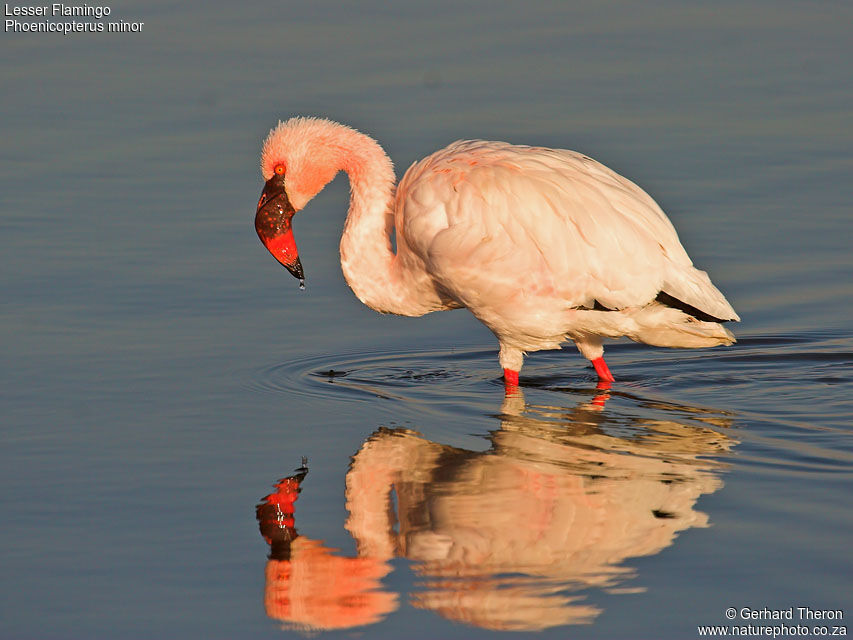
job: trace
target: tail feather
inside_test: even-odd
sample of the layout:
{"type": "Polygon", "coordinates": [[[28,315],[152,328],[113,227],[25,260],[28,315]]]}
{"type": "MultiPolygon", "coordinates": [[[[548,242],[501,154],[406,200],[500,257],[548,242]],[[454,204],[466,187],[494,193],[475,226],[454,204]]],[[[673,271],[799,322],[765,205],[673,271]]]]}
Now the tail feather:
{"type": "Polygon", "coordinates": [[[705,271],[691,267],[686,269],[672,269],[668,275],[663,285],[662,292],[681,302],[721,321],[740,320],[738,315],[720,291],[713,284],[705,271]]]}
{"type": "Polygon", "coordinates": [[[716,322],[701,321],[679,310],[661,305],[652,305],[644,309],[645,313],[634,315],[635,328],[626,335],[632,340],[655,346],[682,348],[692,348],[711,347],[721,345],[730,345],[736,342],[734,334],[722,325],[716,322]]]}

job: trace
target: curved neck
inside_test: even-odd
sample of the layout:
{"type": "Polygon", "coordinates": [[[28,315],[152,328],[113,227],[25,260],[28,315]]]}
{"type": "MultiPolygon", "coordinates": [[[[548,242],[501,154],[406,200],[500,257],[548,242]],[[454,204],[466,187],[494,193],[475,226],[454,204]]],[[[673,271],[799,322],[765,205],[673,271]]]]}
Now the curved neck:
{"type": "Polygon", "coordinates": [[[391,161],[379,145],[367,136],[350,129],[351,135],[340,141],[342,154],[340,168],[348,174],[351,188],[350,205],[340,244],[341,266],[346,282],[361,301],[375,311],[405,315],[421,315],[437,308],[431,301],[436,296],[430,282],[428,288],[433,291],[424,291],[423,286],[428,277],[422,270],[418,273],[402,267],[393,251],[390,236],[394,230],[395,202],[395,178],[391,161]]]}

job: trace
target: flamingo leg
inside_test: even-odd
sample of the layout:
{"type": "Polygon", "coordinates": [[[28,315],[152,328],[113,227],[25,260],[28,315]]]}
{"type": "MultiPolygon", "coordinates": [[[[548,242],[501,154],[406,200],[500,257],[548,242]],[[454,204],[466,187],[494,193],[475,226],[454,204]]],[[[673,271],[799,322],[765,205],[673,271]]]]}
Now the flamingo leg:
{"type": "Polygon", "coordinates": [[[607,382],[613,382],[615,380],[602,356],[591,361],[599,378],[599,380],[607,382]]]}
{"type": "Polygon", "coordinates": [[[504,373],[505,384],[509,385],[518,386],[519,382],[519,372],[511,369],[505,368],[504,373]]]}

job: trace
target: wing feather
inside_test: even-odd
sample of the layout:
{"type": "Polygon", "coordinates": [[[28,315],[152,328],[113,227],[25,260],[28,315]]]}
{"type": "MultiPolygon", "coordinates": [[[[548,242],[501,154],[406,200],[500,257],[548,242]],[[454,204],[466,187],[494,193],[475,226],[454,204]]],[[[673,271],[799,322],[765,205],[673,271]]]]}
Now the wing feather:
{"type": "Polygon", "coordinates": [[[441,286],[476,313],[478,305],[519,304],[519,295],[560,301],[567,307],[592,306],[597,301],[611,310],[650,304],[661,290],[721,320],[738,318],[731,307],[704,272],[694,268],[668,218],[650,196],[630,181],[588,157],[576,152],[480,141],[459,141],[412,166],[401,181],[397,193],[397,242],[416,254],[441,286]]]}

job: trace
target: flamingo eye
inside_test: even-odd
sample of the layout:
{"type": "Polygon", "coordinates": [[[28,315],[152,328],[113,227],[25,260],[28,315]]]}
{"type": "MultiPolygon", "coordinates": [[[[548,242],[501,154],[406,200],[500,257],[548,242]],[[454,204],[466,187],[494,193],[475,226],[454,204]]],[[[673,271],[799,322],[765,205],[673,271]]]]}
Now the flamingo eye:
{"type": "Polygon", "coordinates": [[[285,165],[283,164],[277,164],[274,168],[274,173],[278,175],[284,175],[285,173],[285,165]]]}

